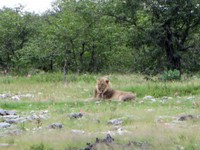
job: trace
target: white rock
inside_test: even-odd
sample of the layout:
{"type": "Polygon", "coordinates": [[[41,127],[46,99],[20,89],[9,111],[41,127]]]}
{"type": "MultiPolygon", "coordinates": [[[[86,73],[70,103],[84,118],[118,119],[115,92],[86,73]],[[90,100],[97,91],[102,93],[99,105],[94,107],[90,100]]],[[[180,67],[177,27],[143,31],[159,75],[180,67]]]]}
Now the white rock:
{"type": "Polygon", "coordinates": [[[7,98],[11,96],[11,94],[0,94],[0,98],[3,99],[7,98]]]}
{"type": "Polygon", "coordinates": [[[72,133],[83,134],[86,132],[82,130],[71,130],[72,133]]]}
{"type": "Polygon", "coordinates": [[[19,99],[21,98],[17,95],[13,96],[12,95],[11,99],[17,101],[21,100],[19,99]]]}
{"type": "Polygon", "coordinates": [[[154,97],[149,95],[150,96],[146,96],[142,99],[147,100],[154,99],[154,97]]]}
{"type": "Polygon", "coordinates": [[[195,98],[193,97],[188,97],[187,100],[193,100],[195,98]]]}
{"type": "Polygon", "coordinates": [[[155,100],[157,99],[152,98],[154,99],[150,99],[150,100],[152,103],[157,101],[155,100]]]}
{"type": "Polygon", "coordinates": [[[0,128],[6,128],[11,126],[11,124],[3,122],[0,123],[0,128]]]}

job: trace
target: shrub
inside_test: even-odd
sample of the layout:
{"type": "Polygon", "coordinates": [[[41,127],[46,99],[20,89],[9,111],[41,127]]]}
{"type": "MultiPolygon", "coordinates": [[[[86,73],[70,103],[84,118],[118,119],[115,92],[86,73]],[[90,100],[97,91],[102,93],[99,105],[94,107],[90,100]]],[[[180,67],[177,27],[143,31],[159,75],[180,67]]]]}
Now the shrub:
{"type": "Polygon", "coordinates": [[[167,71],[164,71],[162,75],[162,79],[163,81],[167,81],[180,80],[181,79],[181,75],[179,70],[171,70],[167,71]]]}
{"type": "Polygon", "coordinates": [[[42,143],[38,144],[35,144],[31,146],[30,145],[30,150],[52,150],[52,149],[46,146],[42,143]]]}

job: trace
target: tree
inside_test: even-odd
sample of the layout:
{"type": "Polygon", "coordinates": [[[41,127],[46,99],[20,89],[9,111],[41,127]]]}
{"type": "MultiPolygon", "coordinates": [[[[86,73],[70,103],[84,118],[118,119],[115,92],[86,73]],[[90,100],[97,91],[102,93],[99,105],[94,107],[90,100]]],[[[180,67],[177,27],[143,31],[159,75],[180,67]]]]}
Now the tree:
{"type": "Polygon", "coordinates": [[[34,35],[34,27],[32,23],[32,15],[29,13],[22,13],[22,11],[23,7],[21,6],[19,7],[14,8],[16,9],[4,8],[0,11],[0,58],[0,62],[2,69],[7,70],[7,71],[13,69],[19,70],[23,70],[23,68],[20,68],[21,66],[22,61],[24,53],[21,53],[21,50],[24,48],[34,35]]]}
{"type": "Polygon", "coordinates": [[[4,70],[8,70],[14,65],[13,60],[14,57],[17,57],[16,53],[15,53],[17,48],[18,49],[23,42],[17,37],[20,35],[20,30],[18,30],[20,22],[21,21],[20,18],[19,14],[12,10],[7,8],[2,8],[4,9],[0,10],[0,59],[1,65],[4,70]]]}
{"type": "Polygon", "coordinates": [[[181,59],[182,53],[186,52],[187,51],[191,48],[195,46],[194,45],[190,45],[190,40],[192,33],[194,33],[199,26],[200,24],[200,9],[198,1],[192,0],[148,0],[146,1],[147,11],[151,12],[151,16],[152,26],[153,24],[152,32],[154,32],[153,36],[156,40],[156,44],[165,50],[166,55],[168,63],[168,69],[174,70],[175,69],[180,70],[181,68],[181,59]]]}
{"type": "Polygon", "coordinates": [[[109,1],[109,2],[113,9],[107,12],[107,14],[116,18],[116,22],[128,27],[131,32],[129,32],[129,41],[128,45],[133,49],[133,52],[137,57],[134,58],[137,63],[135,64],[141,64],[140,70],[145,70],[147,68],[156,69],[160,68],[164,69],[166,67],[168,70],[181,69],[181,59],[184,53],[186,53],[194,47],[191,43],[192,36],[197,30],[200,24],[200,9],[199,4],[197,0],[142,0],[144,1],[136,0],[127,0],[121,1],[119,0],[109,1]],[[165,65],[165,61],[168,63],[165,65]],[[142,66],[145,68],[143,69],[142,66]]]}

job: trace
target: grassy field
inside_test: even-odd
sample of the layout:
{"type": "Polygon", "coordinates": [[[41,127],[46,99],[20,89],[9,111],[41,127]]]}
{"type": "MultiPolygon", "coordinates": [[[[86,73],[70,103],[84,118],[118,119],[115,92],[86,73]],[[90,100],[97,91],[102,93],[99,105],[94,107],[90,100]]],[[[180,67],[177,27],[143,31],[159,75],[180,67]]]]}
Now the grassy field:
{"type": "MultiPolygon", "coordinates": [[[[22,134],[15,134],[13,133],[4,135],[3,132],[13,129],[0,129],[0,141],[0,149],[13,150],[25,150],[29,149],[36,150],[67,150],[84,149],[87,142],[93,143],[96,137],[103,138],[110,132],[116,143],[126,144],[130,141],[137,143],[147,143],[147,149],[158,150],[198,150],[200,146],[200,134],[197,133],[200,129],[200,94],[200,78],[196,77],[192,77],[188,78],[184,77],[181,81],[171,82],[162,82],[156,79],[147,82],[142,75],[125,75],[113,74],[109,76],[112,83],[113,88],[119,90],[129,91],[137,94],[137,100],[130,102],[104,101],[99,102],[91,101],[87,102],[87,98],[92,97],[93,91],[97,78],[103,75],[91,75],[87,74],[79,75],[68,75],[68,81],[65,85],[62,81],[62,74],[41,74],[29,77],[0,76],[0,94],[20,95],[27,94],[32,95],[32,97],[26,97],[22,98],[18,101],[12,100],[10,98],[0,99],[0,109],[11,110],[16,110],[18,115],[25,116],[43,111],[47,112],[48,119],[44,119],[16,124],[16,128],[20,130],[22,134]],[[49,125],[56,122],[63,123],[63,129],[47,129],[49,125]],[[76,119],[71,119],[68,114],[82,112],[84,117],[76,119]],[[122,124],[117,126],[107,123],[113,119],[122,119],[122,124]],[[177,120],[184,115],[191,115],[194,117],[181,121],[177,120]],[[150,94],[153,97],[143,99],[150,94]],[[6,143],[9,146],[1,146],[6,143]]],[[[142,149],[141,145],[133,148],[136,149],[142,149]]],[[[112,149],[123,149],[117,146],[112,149]]]]}

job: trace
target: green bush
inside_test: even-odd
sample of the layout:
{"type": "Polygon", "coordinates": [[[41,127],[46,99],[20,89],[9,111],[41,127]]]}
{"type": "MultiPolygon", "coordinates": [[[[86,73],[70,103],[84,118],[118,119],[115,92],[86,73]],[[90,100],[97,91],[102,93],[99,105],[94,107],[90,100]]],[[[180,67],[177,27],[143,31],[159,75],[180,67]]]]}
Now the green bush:
{"type": "Polygon", "coordinates": [[[30,145],[30,150],[52,150],[52,149],[46,146],[42,143],[38,144],[35,144],[31,146],[30,145]]]}
{"type": "Polygon", "coordinates": [[[164,71],[162,75],[162,81],[167,81],[180,80],[181,79],[181,75],[179,70],[167,70],[169,71],[164,71]]]}
{"type": "Polygon", "coordinates": [[[45,150],[45,147],[43,143],[39,144],[33,145],[30,147],[30,150],[45,150]]]}

